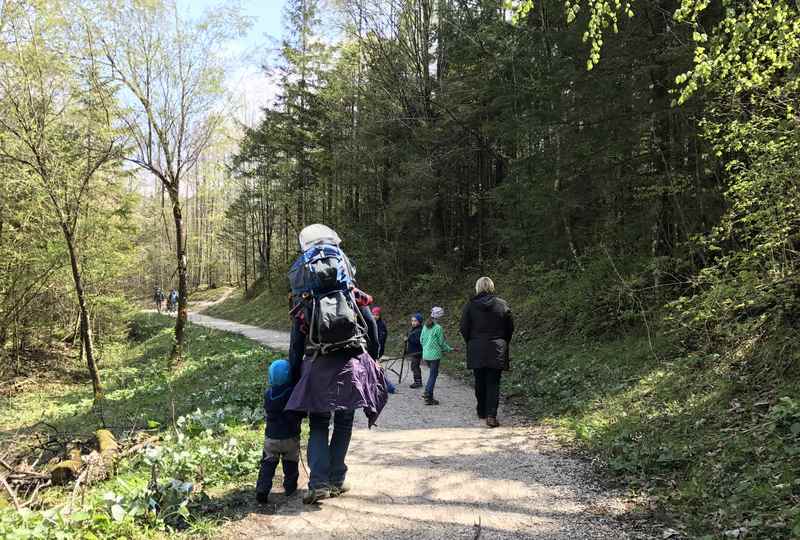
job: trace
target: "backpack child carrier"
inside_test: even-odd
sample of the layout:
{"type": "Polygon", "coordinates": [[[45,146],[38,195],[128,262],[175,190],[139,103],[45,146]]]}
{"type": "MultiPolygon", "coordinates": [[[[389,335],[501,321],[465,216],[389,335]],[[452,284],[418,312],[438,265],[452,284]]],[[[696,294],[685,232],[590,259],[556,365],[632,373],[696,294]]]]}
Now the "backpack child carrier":
{"type": "Polygon", "coordinates": [[[366,323],[356,303],[353,293],[354,270],[346,256],[338,246],[323,244],[312,246],[301,255],[292,266],[288,275],[295,303],[294,314],[301,310],[307,325],[306,352],[313,352],[314,356],[351,348],[364,348],[366,344],[366,323]]]}

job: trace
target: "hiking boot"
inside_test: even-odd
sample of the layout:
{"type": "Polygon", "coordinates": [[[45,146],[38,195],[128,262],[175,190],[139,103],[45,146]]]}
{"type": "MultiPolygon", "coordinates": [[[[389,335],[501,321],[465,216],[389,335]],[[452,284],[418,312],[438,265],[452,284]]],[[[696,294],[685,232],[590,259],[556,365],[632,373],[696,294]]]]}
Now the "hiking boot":
{"type": "Polygon", "coordinates": [[[256,498],[257,502],[261,504],[265,504],[268,503],[269,492],[257,491],[256,494],[256,498]]]}
{"type": "Polygon", "coordinates": [[[497,417],[488,417],[486,420],[486,425],[490,428],[495,428],[501,426],[496,418],[497,417]]]}
{"type": "Polygon", "coordinates": [[[429,396],[425,398],[425,405],[439,405],[440,402],[432,397],[429,396]]]}
{"type": "Polygon", "coordinates": [[[330,490],[330,496],[331,498],[340,496],[350,491],[351,487],[349,483],[345,482],[339,485],[334,484],[330,490]]]}
{"type": "Polygon", "coordinates": [[[413,389],[420,388],[422,387],[422,383],[420,382],[415,382],[411,384],[410,383],[409,388],[413,389]]]}
{"type": "Polygon", "coordinates": [[[330,490],[326,487],[322,487],[324,488],[308,489],[303,497],[303,504],[313,504],[321,500],[329,498],[331,494],[330,490]]]}

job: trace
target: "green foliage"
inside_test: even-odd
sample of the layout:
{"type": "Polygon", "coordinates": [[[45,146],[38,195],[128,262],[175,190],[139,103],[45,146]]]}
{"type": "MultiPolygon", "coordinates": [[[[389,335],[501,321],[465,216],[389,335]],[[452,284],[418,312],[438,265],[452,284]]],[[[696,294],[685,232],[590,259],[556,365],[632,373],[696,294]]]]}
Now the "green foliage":
{"type": "MultiPolygon", "coordinates": [[[[228,488],[252,484],[263,441],[263,413],[260,400],[266,383],[266,367],[272,355],[244,338],[188,326],[188,352],[179,368],[168,370],[171,318],[139,314],[131,320],[128,347],[115,349],[106,355],[102,374],[107,381],[108,393],[102,409],[92,407],[91,393],[82,385],[63,381],[29,390],[10,399],[0,416],[3,433],[31,433],[31,429],[40,429],[40,419],[79,439],[88,437],[100,425],[129,426],[161,431],[159,442],[119,463],[116,476],[90,488],[85,497],[85,505],[65,511],[72,491],[48,490],[45,509],[18,513],[8,506],[0,510],[0,537],[24,539],[43,538],[148,538],[169,536],[183,530],[203,532],[214,529],[231,509],[218,496],[228,488]]],[[[14,437],[15,450],[24,452],[24,440],[14,437]]]]}
{"type": "MultiPolygon", "coordinates": [[[[598,337],[574,332],[542,331],[535,323],[551,320],[550,298],[568,302],[563,284],[552,297],[544,287],[528,293],[542,298],[523,303],[511,301],[520,330],[512,348],[512,370],[503,376],[503,393],[510,402],[524,408],[530,414],[558,428],[562,435],[595,456],[595,462],[610,476],[617,477],[634,491],[645,490],[655,507],[668,509],[668,524],[686,531],[690,537],[723,537],[725,532],[744,527],[751,538],[794,538],[799,522],[795,496],[800,482],[800,426],[796,396],[800,388],[800,375],[795,366],[797,352],[790,340],[757,344],[761,352],[754,359],[751,351],[725,357],[708,351],[682,356],[682,347],[670,337],[655,331],[652,345],[642,329],[598,337]],[[774,366],[774,357],[784,357],[780,366],[774,366]]],[[[462,359],[448,359],[451,369],[463,370],[462,359]]],[[[521,291],[500,291],[507,298],[523,298],[521,291]]],[[[498,276],[497,284],[507,280],[498,276]]]]}
{"type": "Polygon", "coordinates": [[[177,419],[175,430],[164,435],[162,443],[145,449],[143,456],[119,465],[123,476],[94,489],[87,506],[73,509],[63,506],[41,511],[14,511],[8,507],[0,512],[0,536],[11,539],[60,538],[97,538],[126,536],[137,530],[133,537],[147,538],[151,532],[184,529],[199,517],[191,512],[198,510],[201,503],[208,500],[207,489],[244,477],[252,476],[253,464],[258,462],[261,450],[260,440],[251,436],[241,442],[229,432],[264,418],[261,410],[256,417],[249,408],[243,411],[227,407],[206,413],[199,410],[177,419]]]}

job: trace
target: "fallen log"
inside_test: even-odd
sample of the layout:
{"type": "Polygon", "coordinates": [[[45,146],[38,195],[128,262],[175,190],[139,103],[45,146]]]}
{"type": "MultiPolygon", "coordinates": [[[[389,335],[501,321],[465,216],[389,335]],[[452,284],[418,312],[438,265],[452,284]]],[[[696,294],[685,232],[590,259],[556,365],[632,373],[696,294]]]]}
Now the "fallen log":
{"type": "Polygon", "coordinates": [[[57,485],[63,485],[78,478],[82,465],[80,448],[73,446],[69,451],[69,459],[61,461],[52,466],[49,470],[53,483],[57,485]]]}
{"type": "Polygon", "coordinates": [[[115,460],[116,460],[120,452],[120,448],[113,434],[108,429],[100,429],[95,432],[95,436],[100,456],[108,472],[113,470],[115,460]]]}

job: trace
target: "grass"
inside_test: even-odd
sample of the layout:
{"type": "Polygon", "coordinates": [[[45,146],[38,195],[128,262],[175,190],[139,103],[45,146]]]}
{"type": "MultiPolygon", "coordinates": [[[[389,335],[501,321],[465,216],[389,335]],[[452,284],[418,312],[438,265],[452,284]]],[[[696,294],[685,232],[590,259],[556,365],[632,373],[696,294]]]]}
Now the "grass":
{"type": "Polygon", "coordinates": [[[262,327],[274,329],[286,330],[290,329],[287,300],[285,293],[276,290],[266,289],[252,297],[247,297],[240,291],[235,292],[225,301],[210,307],[204,313],[211,316],[262,327]]]}
{"type": "Polygon", "coordinates": [[[189,301],[194,302],[214,302],[220,300],[230,289],[230,287],[220,286],[213,288],[206,286],[201,286],[201,287],[193,291],[189,294],[189,301]]]}
{"type": "MultiPolygon", "coordinates": [[[[261,401],[266,379],[266,367],[275,354],[244,338],[188,325],[186,357],[176,366],[168,360],[172,342],[172,319],[164,316],[140,314],[131,322],[131,342],[105,350],[101,360],[101,375],[107,395],[100,406],[93,406],[90,385],[74,376],[67,380],[54,377],[3,401],[0,417],[0,444],[17,452],[34,452],[38,441],[55,436],[61,440],[88,440],[97,428],[108,427],[121,439],[138,432],[161,434],[165,450],[179,449],[191,458],[194,468],[177,467],[175,455],[182,455],[176,450],[162,467],[195,478],[203,485],[178,528],[186,529],[196,537],[213,537],[223,520],[238,516],[249,508],[263,437],[261,401]],[[206,455],[217,457],[203,465],[206,455]],[[189,435],[174,438],[179,431],[189,435]]],[[[120,464],[120,474],[91,488],[87,498],[93,520],[103,517],[101,495],[109,491],[122,494],[144,489],[150,476],[150,469],[139,456],[120,464]]],[[[126,535],[138,538],[158,538],[179,534],[162,522],[150,523],[123,519],[112,528],[97,525],[100,536],[126,535]],[[126,527],[135,529],[135,534],[128,535],[126,527]]],[[[44,507],[64,504],[70,489],[49,488],[42,501],[44,507]]],[[[13,517],[0,511],[0,533],[13,517]]]]}
{"type": "Polygon", "coordinates": [[[600,459],[609,472],[633,488],[646,490],[661,518],[695,538],[728,538],[736,530],[748,530],[746,538],[797,538],[800,534],[800,509],[798,505],[800,460],[799,424],[800,404],[788,396],[797,396],[799,388],[796,379],[782,380],[768,386],[756,384],[732,359],[719,356],[662,356],[655,358],[645,337],[633,335],[605,342],[559,341],[557,345],[540,339],[526,345],[517,357],[516,369],[504,379],[506,394],[519,395],[525,407],[600,459]]]}

